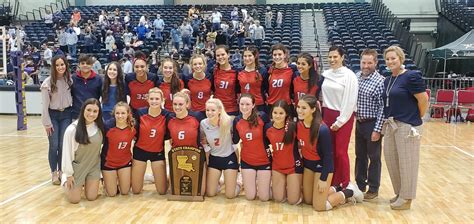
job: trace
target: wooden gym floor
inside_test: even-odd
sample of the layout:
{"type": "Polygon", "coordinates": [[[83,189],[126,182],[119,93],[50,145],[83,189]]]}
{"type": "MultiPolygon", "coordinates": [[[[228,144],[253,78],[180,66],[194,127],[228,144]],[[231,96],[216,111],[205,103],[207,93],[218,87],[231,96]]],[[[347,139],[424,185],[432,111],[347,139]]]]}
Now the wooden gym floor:
{"type": "MultiPolygon", "coordinates": [[[[355,205],[345,205],[328,212],[316,212],[308,205],[293,206],[274,202],[247,201],[243,195],[233,200],[228,200],[222,195],[212,198],[206,198],[204,202],[168,202],[165,197],[157,194],[153,184],[146,184],[142,194],[107,198],[102,194],[96,201],[90,202],[84,199],[78,204],[74,205],[67,202],[60,187],[51,185],[47,154],[48,142],[38,116],[28,116],[28,131],[16,131],[16,116],[0,116],[0,223],[73,222],[98,222],[121,223],[125,222],[156,223],[172,222],[185,223],[195,223],[199,222],[212,223],[304,223],[327,222],[339,223],[346,222],[394,222],[398,223],[417,222],[456,222],[463,223],[474,222],[474,124],[463,123],[447,124],[436,119],[425,123],[421,151],[421,156],[417,198],[412,204],[412,209],[407,211],[391,211],[388,201],[393,195],[392,188],[385,164],[382,159],[382,180],[378,199],[355,205]]],[[[354,165],[354,142],[352,138],[349,152],[352,170],[354,165]]]]}

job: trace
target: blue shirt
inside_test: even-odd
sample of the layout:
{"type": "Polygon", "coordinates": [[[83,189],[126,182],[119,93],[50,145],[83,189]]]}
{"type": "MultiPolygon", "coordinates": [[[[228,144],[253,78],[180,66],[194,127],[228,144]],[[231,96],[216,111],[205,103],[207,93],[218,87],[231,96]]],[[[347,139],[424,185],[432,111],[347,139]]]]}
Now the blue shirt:
{"type": "Polygon", "coordinates": [[[87,99],[92,98],[99,100],[101,95],[102,85],[102,78],[96,75],[94,71],[91,71],[91,75],[86,79],[85,79],[79,75],[80,72],[72,76],[73,84],[71,87],[71,91],[73,99],[72,111],[73,119],[77,119],[80,113],[80,108],[81,110],[82,105],[87,99]]]}
{"type": "Polygon", "coordinates": [[[109,86],[108,94],[108,98],[106,103],[102,103],[102,108],[103,112],[112,112],[114,107],[117,102],[116,95],[117,90],[117,86],[109,86]]]}
{"type": "Polygon", "coordinates": [[[384,118],[393,117],[395,120],[410,124],[413,126],[418,126],[422,124],[420,113],[418,106],[418,102],[414,95],[418,93],[424,92],[426,88],[420,71],[415,71],[407,70],[406,72],[401,74],[396,77],[390,76],[385,79],[384,84],[384,91],[382,96],[384,101],[384,118]]]}

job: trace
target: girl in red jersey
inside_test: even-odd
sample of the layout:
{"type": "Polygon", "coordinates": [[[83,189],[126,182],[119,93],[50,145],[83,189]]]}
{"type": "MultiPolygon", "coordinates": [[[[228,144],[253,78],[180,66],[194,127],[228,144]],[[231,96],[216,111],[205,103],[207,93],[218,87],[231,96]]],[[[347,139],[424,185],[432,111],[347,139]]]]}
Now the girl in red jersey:
{"type": "Polygon", "coordinates": [[[131,149],[132,141],[135,137],[136,133],[134,126],[130,106],[125,102],[121,101],[116,104],[113,110],[114,118],[116,119],[109,119],[105,126],[106,130],[106,135],[101,154],[101,165],[105,188],[108,196],[113,197],[117,194],[117,180],[118,178],[119,188],[122,195],[128,195],[131,185],[131,174],[132,158],[131,149]]]}
{"type": "Polygon", "coordinates": [[[315,68],[314,58],[310,54],[306,53],[300,53],[297,58],[297,67],[299,74],[293,81],[293,100],[295,107],[297,104],[301,97],[307,94],[315,95],[318,99],[317,93],[319,92],[318,79],[319,81],[319,75],[315,68]]]}
{"type": "Polygon", "coordinates": [[[155,87],[157,78],[155,74],[148,72],[146,57],[144,53],[139,51],[135,53],[135,58],[133,63],[133,67],[134,73],[127,74],[125,77],[125,88],[126,92],[130,97],[130,103],[131,107],[136,119],[138,120],[137,113],[136,113],[139,108],[146,107],[148,106],[147,97],[148,92],[151,88],[155,87]]]}
{"type": "MultiPolygon", "coordinates": [[[[182,146],[189,146],[197,148],[202,148],[200,136],[200,121],[197,114],[193,112],[188,110],[190,103],[190,99],[188,94],[183,91],[173,94],[173,107],[174,113],[171,117],[167,125],[170,140],[171,148],[182,146]]],[[[205,195],[206,183],[206,168],[204,165],[202,182],[201,189],[201,195],[205,195]]],[[[204,162],[205,158],[205,153],[203,153],[201,158],[204,162]]]]}
{"type": "Polygon", "coordinates": [[[266,111],[265,96],[268,86],[268,75],[266,70],[264,66],[260,66],[258,62],[258,49],[254,47],[248,47],[244,49],[243,55],[244,65],[244,69],[239,72],[238,76],[238,80],[240,85],[240,89],[242,93],[247,93],[251,94],[255,97],[256,101],[257,111],[266,111]]]}
{"type": "Polygon", "coordinates": [[[272,148],[272,190],[274,201],[283,202],[286,198],[289,204],[297,204],[301,202],[301,192],[303,167],[296,140],[296,125],[291,116],[291,107],[283,100],[279,100],[272,106],[271,113],[272,123],[267,124],[265,134],[272,148]]]}
{"type": "Polygon", "coordinates": [[[206,72],[207,65],[206,58],[202,55],[193,55],[190,60],[190,63],[193,71],[191,79],[185,79],[185,86],[190,92],[191,104],[191,108],[193,111],[201,113],[203,115],[205,115],[205,104],[212,94],[212,80],[210,76],[206,72]]]}
{"type": "Polygon", "coordinates": [[[154,87],[147,92],[149,108],[143,108],[138,111],[138,122],[137,124],[138,138],[133,149],[132,178],[132,190],[134,194],[138,194],[142,191],[145,173],[148,159],[151,163],[151,167],[155,182],[155,187],[159,194],[166,194],[167,188],[166,161],[165,162],[164,142],[167,131],[166,124],[170,113],[162,108],[164,97],[163,92],[158,88],[154,87]]]}
{"type": "Polygon", "coordinates": [[[157,86],[162,90],[165,97],[165,102],[164,106],[166,110],[171,111],[172,109],[172,96],[179,91],[184,88],[184,82],[179,78],[177,73],[178,69],[176,62],[173,59],[167,58],[161,62],[160,71],[162,75],[163,73],[163,78],[157,82],[157,86]]]}
{"type": "Polygon", "coordinates": [[[265,138],[264,127],[269,120],[265,113],[256,111],[255,99],[252,94],[244,93],[240,96],[239,103],[239,107],[241,114],[234,119],[233,124],[233,143],[237,145],[241,139],[241,169],[246,198],[249,200],[254,200],[257,194],[261,201],[268,201],[270,198],[271,164],[270,152],[268,148],[268,143],[265,138]]]}
{"type": "Polygon", "coordinates": [[[215,97],[206,101],[206,112],[207,118],[201,121],[200,124],[201,135],[203,140],[203,146],[206,152],[206,156],[208,163],[207,187],[206,192],[207,196],[214,196],[218,193],[219,185],[219,180],[223,171],[224,175],[225,193],[226,197],[230,199],[236,197],[240,192],[240,185],[237,184],[237,178],[239,166],[236,152],[235,151],[235,145],[232,144],[232,135],[231,131],[232,127],[232,117],[227,114],[221,101],[215,97]]]}
{"type": "Polygon", "coordinates": [[[268,71],[268,94],[267,103],[269,108],[278,100],[282,99],[286,101],[290,106],[293,92],[293,86],[292,81],[296,76],[296,68],[292,65],[288,65],[288,50],[283,44],[277,44],[272,46],[271,50],[272,54],[273,62],[268,71]]]}
{"type": "Polygon", "coordinates": [[[237,75],[238,71],[232,67],[229,61],[229,50],[227,46],[223,45],[217,46],[215,51],[216,59],[216,66],[213,73],[213,83],[214,97],[220,99],[223,103],[227,113],[230,115],[238,115],[237,99],[237,95],[240,91],[240,86],[238,83],[237,75]]]}
{"type": "Polygon", "coordinates": [[[343,190],[330,187],[334,171],[334,165],[332,151],[332,142],[329,127],[322,121],[321,112],[316,97],[311,95],[305,95],[299,101],[297,107],[297,112],[299,121],[297,125],[297,139],[303,158],[304,169],[303,176],[303,199],[306,204],[311,204],[316,211],[324,211],[329,210],[338,205],[345,203],[346,199],[354,200],[363,196],[362,192],[354,185],[350,185],[343,190]]]}

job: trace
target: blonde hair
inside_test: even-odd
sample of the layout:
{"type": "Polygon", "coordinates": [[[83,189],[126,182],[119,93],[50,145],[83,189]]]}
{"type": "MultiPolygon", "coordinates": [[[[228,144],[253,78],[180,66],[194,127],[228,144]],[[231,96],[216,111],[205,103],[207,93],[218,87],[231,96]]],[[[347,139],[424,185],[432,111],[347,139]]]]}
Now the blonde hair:
{"type": "Polygon", "coordinates": [[[208,104],[212,104],[215,105],[220,112],[219,119],[219,133],[221,140],[221,142],[224,142],[227,135],[231,130],[232,121],[232,117],[227,114],[225,110],[224,106],[221,100],[216,98],[211,98],[206,101],[206,108],[208,104]]]}
{"type": "Polygon", "coordinates": [[[161,89],[158,88],[158,87],[155,87],[151,88],[148,92],[148,96],[153,93],[156,93],[160,95],[162,101],[161,106],[162,109],[164,106],[165,100],[166,100],[164,96],[164,94],[161,89]]]}
{"type": "Polygon", "coordinates": [[[115,119],[115,113],[117,108],[120,107],[124,107],[126,109],[127,113],[127,118],[126,122],[129,128],[132,129],[133,129],[135,121],[134,120],[132,115],[130,106],[125,102],[123,101],[119,101],[114,107],[112,113],[114,116],[115,119]]]}
{"type": "Polygon", "coordinates": [[[403,51],[403,49],[398,46],[394,45],[392,45],[385,50],[383,56],[384,54],[384,58],[386,61],[386,56],[388,52],[395,52],[395,53],[399,58],[401,65],[403,65],[405,60],[405,55],[403,51]]]}
{"type": "Polygon", "coordinates": [[[177,98],[175,97],[180,97],[184,99],[185,99],[187,105],[188,104],[191,102],[190,97],[185,91],[187,91],[183,89],[182,91],[181,89],[181,91],[174,94],[173,95],[173,99],[177,98]]]}
{"type": "MultiPolygon", "coordinates": [[[[198,54],[194,54],[191,58],[189,62],[189,63],[191,66],[192,69],[192,64],[193,60],[201,58],[199,59],[202,59],[203,63],[204,72],[205,72],[205,68],[207,68],[207,61],[205,57],[205,56],[198,54]]],[[[193,72],[194,74],[194,71],[193,72]]]]}

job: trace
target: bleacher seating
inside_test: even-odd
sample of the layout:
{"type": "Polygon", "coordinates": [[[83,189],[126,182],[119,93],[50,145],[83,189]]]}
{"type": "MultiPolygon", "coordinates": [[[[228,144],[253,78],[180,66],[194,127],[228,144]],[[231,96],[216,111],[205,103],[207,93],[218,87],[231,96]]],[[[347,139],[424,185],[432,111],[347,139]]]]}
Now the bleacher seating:
{"type": "MultiPolygon", "coordinates": [[[[277,10],[283,11],[284,17],[282,28],[278,28],[266,29],[266,37],[260,50],[260,55],[259,60],[264,63],[271,62],[271,56],[269,53],[271,45],[280,42],[289,48],[291,55],[297,55],[301,49],[301,27],[300,23],[301,19],[300,8],[300,4],[285,4],[283,5],[271,5],[274,15],[273,20],[273,24],[275,24],[277,10]]],[[[77,7],[81,13],[82,21],[92,20],[97,21],[101,10],[105,9],[111,13],[116,7],[122,11],[122,17],[125,10],[128,9],[131,16],[131,21],[134,26],[138,24],[139,19],[142,15],[147,14],[151,22],[156,18],[156,14],[160,14],[166,24],[163,34],[165,37],[169,37],[169,32],[174,24],[180,24],[187,15],[189,6],[183,5],[170,6],[166,5],[141,5],[119,6],[110,5],[112,6],[87,6],[77,7]]],[[[27,42],[32,43],[38,46],[55,36],[55,31],[43,23],[33,23],[26,26],[25,30],[27,34],[27,42]]],[[[230,21],[230,13],[234,6],[247,9],[249,13],[255,8],[257,9],[262,26],[267,5],[221,5],[217,6],[203,5],[197,7],[203,9],[207,9],[208,14],[214,7],[223,14],[223,21],[230,21]]],[[[140,47],[140,50],[149,53],[156,48],[157,42],[153,37],[140,47]]],[[[104,45],[99,49],[94,49],[94,53],[102,64],[107,61],[107,52],[104,45]]],[[[60,12],[62,16],[65,20],[63,24],[68,22],[75,7],[70,7],[60,12]]],[[[234,52],[237,47],[236,37],[234,42],[230,44],[231,52],[234,52]]],[[[79,37],[78,46],[79,52],[82,48],[81,37],[79,37]]],[[[248,45],[252,42],[248,37],[244,43],[248,45]]],[[[116,41],[121,40],[121,36],[115,36],[116,41]]],[[[113,15],[108,18],[113,21],[113,15]]],[[[194,37],[191,42],[196,43],[194,37]]]]}
{"type": "MultiPolygon", "coordinates": [[[[379,52],[378,60],[379,72],[387,76],[389,72],[386,68],[382,53],[388,46],[400,44],[391,31],[385,24],[380,17],[374,10],[369,3],[328,3],[322,6],[326,24],[329,34],[329,42],[333,45],[343,47],[346,54],[346,65],[354,71],[360,71],[360,54],[364,49],[369,48],[375,49],[379,52]]],[[[413,61],[406,54],[405,66],[410,69],[417,69],[413,61]]]]}
{"type": "Polygon", "coordinates": [[[441,2],[441,8],[442,6],[441,14],[445,16],[448,19],[466,32],[470,31],[470,30],[474,29],[474,7],[466,4],[467,3],[463,1],[457,2],[445,0],[441,2]]]}

